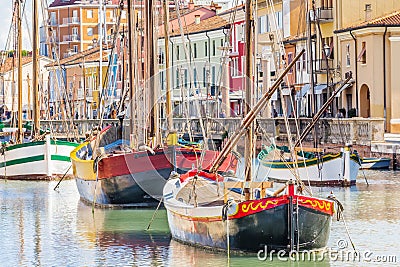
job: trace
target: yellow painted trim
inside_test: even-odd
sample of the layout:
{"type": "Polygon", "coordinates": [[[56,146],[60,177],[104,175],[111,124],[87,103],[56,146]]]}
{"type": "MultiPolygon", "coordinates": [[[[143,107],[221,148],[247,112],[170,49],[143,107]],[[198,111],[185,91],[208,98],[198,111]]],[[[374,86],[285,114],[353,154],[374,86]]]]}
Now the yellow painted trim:
{"type": "Polygon", "coordinates": [[[75,178],[78,178],[86,180],[96,180],[96,174],[93,169],[94,160],[85,160],[81,159],[76,156],[77,152],[83,147],[88,145],[88,142],[86,142],[81,144],[73,150],[70,154],[70,156],[72,164],[73,174],[75,178]]]}

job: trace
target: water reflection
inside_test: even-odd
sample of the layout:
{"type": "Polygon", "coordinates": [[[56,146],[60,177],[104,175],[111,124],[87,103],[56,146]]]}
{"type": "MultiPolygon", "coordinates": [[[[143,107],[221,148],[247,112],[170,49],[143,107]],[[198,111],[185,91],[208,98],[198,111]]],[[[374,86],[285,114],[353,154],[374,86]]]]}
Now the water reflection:
{"type": "Polygon", "coordinates": [[[168,253],[168,247],[170,240],[166,218],[165,210],[161,210],[157,212],[156,220],[154,220],[149,231],[145,231],[150,220],[154,212],[153,210],[122,210],[96,209],[92,213],[92,207],[79,201],[77,208],[77,234],[79,238],[82,249],[96,249],[96,257],[103,256],[110,257],[108,264],[113,264],[117,261],[121,261],[127,264],[157,266],[165,265],[165,261],[168,253]]]}

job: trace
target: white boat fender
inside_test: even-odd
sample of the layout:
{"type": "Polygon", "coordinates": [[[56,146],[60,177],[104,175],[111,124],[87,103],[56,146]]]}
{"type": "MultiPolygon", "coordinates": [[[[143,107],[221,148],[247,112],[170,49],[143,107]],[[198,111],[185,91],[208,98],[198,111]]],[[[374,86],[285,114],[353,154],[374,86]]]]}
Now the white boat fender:
{"type": "Polygon", "coordinates": [[[229,215],[235,214],[237,210],[237,202],[231,197],[230,197],[227,202],[223,205],[222,210],[222,220],[225,221],[227,220],[229,215]]]}

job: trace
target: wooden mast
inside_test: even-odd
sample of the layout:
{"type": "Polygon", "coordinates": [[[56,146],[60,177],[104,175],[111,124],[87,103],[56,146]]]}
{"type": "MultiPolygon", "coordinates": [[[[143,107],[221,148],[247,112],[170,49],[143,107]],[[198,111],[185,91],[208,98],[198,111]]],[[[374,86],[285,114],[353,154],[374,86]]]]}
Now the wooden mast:
{"type": "Polygon", "coordinates": [[[154,35],[154,4],[153,0],[147,0],[145,7],[145,20],[146,24],[145,31],[146,47],[146,59],[145,78],[145,82],[147,89],[149,93],[150,109],[150,127],[149,136],[151,140],[153,148],[160,144],[159,136],[158,117],[158,110],[156,88],[156,80],[155,73],[156,75],[155,56],[155,44],[157,40],[154,35]]]}
{"type": "Polygon", "coordinates": [[[163,12],[164,14],[163,19],[164,27],[164,31],[165,63],[165,70],[166,92],[166,108],[167,126],[169,132],[173,129],[172,106],[171,99],[170,72],[169,51],[169,13],[168,0],[164,0],[163,3],[163,12]]]}
{"type": "Polygon", "coordinates": [[[22,143],[23,141],[22,117],[22,63],[22,17],[21,2],[22,1],[18,0],[17,7],[17,22],[18,44],[18,130],[16,138],[17,143],[22,143]]]}
{"type": "MultiPolygon", "coordinates": [[[[251,110],[252,104],[253,87],[252,86],[252,65],[251,67],[252,54],[252,0],[247,0],[245,8],[245,43],[246,41],[245,54],[246,58],[245,65],[245,107],[244,114],[245,116],[249,114],[251,110]]],[[[249,127],[247,128],[245,142],[245,181],[252,181],[252,162],[253,140],[253,123],[250,123],[249,127]]],[[[250,199],[249,189],[245,188],[245,198],[246,200],[250,199]]]]}
{"type": "Polygon", "coordinates": [[[135,52],[133,46],[133,39],[135,28],[134,30],[135,25],[134,20],[135,15],[131,13],[133,12],[132,0],[127,0],[128,16],[128,38],[129,54],[128,59],[129,69],[128,67],[129,75],[129,96],[131,105],[130,106],[130,116],[131,142],[131,148],[137,148],[137,140],[132,140],[136,137],[131,133],[136,133],[135,129],[136,125],[134,122],[135,118],[135,100],[134,102],[135,94],[135,85],[136,87],[134,76],[133,61],[133,57],[135,52]]]}
{"type": "Polygon", "coordinates": [[[39,135],[39,131],[40,127],[39,117],[38,104],[39,104],[38,97],[39,88],[38,81],[38,72],[39,74],[38,65],[38,35],[39,37],[38,30],[38,17],[39,19],[38,12],[38,1],[32,1],[33,3],[33,48],[32,46],[33,52],[32,50],[33,56],[33,65],[32,69],[33,73],[32,81],[33,93],[33,119],[34,123],[33,134],[35,137],[39,135]]]}

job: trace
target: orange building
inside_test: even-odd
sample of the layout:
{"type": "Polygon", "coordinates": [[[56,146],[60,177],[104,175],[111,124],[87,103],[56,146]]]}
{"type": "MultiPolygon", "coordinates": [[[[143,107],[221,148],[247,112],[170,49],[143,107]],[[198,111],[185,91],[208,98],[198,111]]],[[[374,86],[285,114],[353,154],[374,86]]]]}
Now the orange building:
{"type": "Polygon", "coordinates": [[[58,58],[62,59],[94,47],[99,41],[101,30],[103,28],[103,43],[111,42],[113,32],[120,16],[120,32],[127,23],[126,3],[122,9],[119,6],[119,0],[103,0],[102,2],[93,0],[55,0],[49,5],[48,12],[48,24],[47,32],[49,33],[47,38],[41,38],[41,44],[42,54],[55,56],[57,52],[58,58]],[[103,18],[101,23],[100,17],[103,18]],[[99,15],[102,11],[102,16],[99,15]]]}

